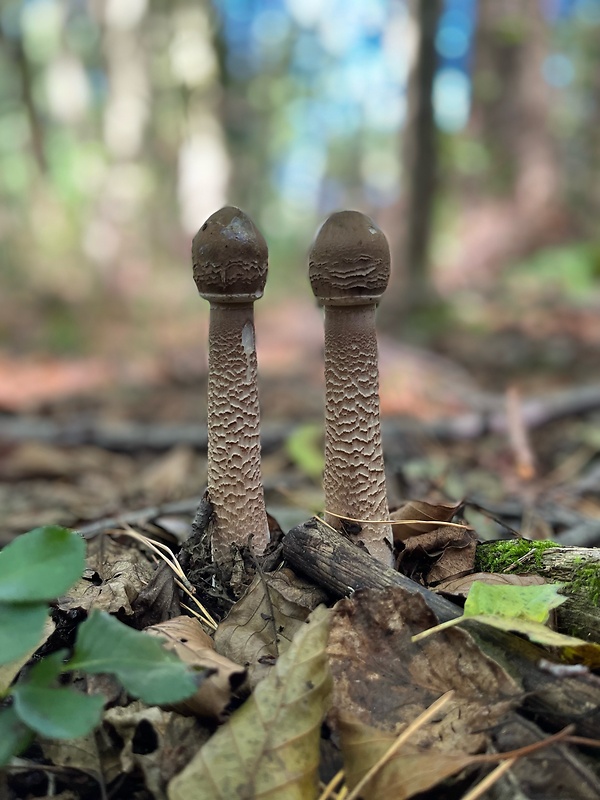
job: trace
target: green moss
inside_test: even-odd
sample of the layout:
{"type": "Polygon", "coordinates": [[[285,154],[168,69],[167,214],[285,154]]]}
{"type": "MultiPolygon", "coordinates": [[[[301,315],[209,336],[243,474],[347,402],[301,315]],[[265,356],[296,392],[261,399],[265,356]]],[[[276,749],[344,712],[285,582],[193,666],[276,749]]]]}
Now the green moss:
{"type": "Polygon", "coordinates": [[[495,573],[501,573],[512,567],[511,571],[523,573],[533,571],[537,571],[543,567],[542,554],[547,548],[560,546],[556,543],[548,540],[536,541],[525,539],[512,539],[485,543],[477,547],[475,563],[476,571],[495,573]],[[514,565],[526,555],[530,555],[515,569],[514,565]]]}
{"type": "Polygon", "coordinates": [[[598,605],[600,601],[600,565],[596,564],[589,564],[580,567],[572,581],[566,585],[564,594],[586,594],[589,604],[598,605]]]}

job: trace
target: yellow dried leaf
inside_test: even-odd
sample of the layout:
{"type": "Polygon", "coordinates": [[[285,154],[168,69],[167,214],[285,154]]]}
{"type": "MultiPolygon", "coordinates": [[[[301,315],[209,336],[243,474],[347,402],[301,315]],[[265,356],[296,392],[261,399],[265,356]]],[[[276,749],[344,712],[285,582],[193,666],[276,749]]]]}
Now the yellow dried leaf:
{"type": "Polygon", "coordinates": [[[253,694],[214,735],[182,772],[170,782],[168,792],[169,800],[230,800],[234,798],[251,798],[257,800],[311,800],[317,796],[320,728],[329,704],[331,682],[326,651],[331,612],[322,605],[312,613],[308,623],[300,628],[287,651],[279,659],[275,667],[256,688],[253,694]]]}

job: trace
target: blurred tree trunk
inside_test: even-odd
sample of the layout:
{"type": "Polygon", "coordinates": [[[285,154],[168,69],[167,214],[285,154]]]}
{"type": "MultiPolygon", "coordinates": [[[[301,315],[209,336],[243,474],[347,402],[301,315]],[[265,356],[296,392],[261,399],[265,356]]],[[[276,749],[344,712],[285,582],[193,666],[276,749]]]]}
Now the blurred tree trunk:
{"type": "Polygon", "coordinates": [[[480,0],[473,87],[473,119],[490,154],[496,177],[502,182],[504,189],[513,187],[518,201],[538,207],[543,206],[556,195],[560,181],[556,145],[551,133],[552,127],[550,123],[552,90],[543,78],[543,64],[550,50],[550,27],[543,15],[540,2],[523,3],[518,0],[480,0]]]}
{"type": "Polygon", "coordinates": [[[487,157],[487,166],[472,185],[468,204],[463,211],[458,238],[460,245],[454,261],[445,266],[445,279],[447,288],[490,284],[499,270],[507,264],[523,259],[539,248],[564,240],[570,229],[570,217],[564,201],[564,182],[552,120],[553,90],[544,79],[543,65],[551,50],[551,29],[540,2],[523,3],[518,0],[480,0],[473,73],[473,95],[470,128],[471,137],[478,140],[487,157]]]}
{"type": "Polygon", "coordinates": [[[438,171],[438,147],[433,104],[433,86],[437,65],[435,38],[442,7],[442,0],[409,0],[411,21],[415,34],[415,46],[407,87],[407,121],[402,136],[403,191],[401,200],[382,215],[379,221],[391,233],[392,271],[390,286],[382,301],[379,316],[380,327],[393,336],[404,335],[409,327],[417,336],[421,333],[415,326],[420,312],[429,310],[438,304],[431,282],[430,267],[430,246],[438,171]]]}
{"type": "Polygon", "coordinates": [[[408,81],[408,118],[403,140],[403,172],[406,182],[406,208],[404,218],[404,234],[398,248],[396,262],[404,271],[404,289],[402,293],[402,305],[408,310],[416,310],[429,304],[432,293],[429,270],[430,245],[437,176],[437,141],[433,103],[433,86],[437,63],[435,39],[442,4],[440,0],[411,0],[409,7],[417,32],[417,43],[415,57],[408,81]]]}

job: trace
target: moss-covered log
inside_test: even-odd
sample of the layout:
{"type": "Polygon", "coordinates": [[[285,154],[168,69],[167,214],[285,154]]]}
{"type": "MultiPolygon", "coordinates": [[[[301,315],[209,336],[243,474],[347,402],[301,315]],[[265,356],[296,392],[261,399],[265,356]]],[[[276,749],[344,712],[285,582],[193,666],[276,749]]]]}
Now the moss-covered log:
{"type": "Polygon", "coordinates": [[[562,592],[569,600],[557,609],[557,623],[560,631],[587,640],[600,642],[600,548],[563,547],[554,542],[519,539],[482,543],[477,547],[476,571],[517,574],[537,574],[548,581],[564,583],[562,592]]]}

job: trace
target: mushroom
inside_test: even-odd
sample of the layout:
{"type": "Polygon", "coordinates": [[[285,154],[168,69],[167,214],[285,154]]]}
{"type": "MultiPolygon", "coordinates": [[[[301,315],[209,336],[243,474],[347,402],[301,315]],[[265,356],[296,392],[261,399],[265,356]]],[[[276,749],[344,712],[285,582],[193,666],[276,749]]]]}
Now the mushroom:
{"type": "Polygon", "coordinates": [[[208,497],[213,507],[212,550],[214,560],[221,566],[231,562],[231,544],[245,545],[251,533],[254,550],[261,554],[270,542],[261,473],[260,424],[253,303],[262,296],[267,274],[268,249],[263,236],[248,216],[236,207],[225,207],[212,214],[193,239],[192,252],[194,281],[201,296],[210,302],[208,393],[208,497]]]}
{"type": "MultiPolygon", "coordinates": [[[[378,355],[375,322],[376,306],[388,283],[390,272],[390,252],[385,236],[369,217],[356,211],[343,211],[331,215],[320,229],[309,256],[309,276],[314,295],[325,308],[325,380],[326,388],[324,485],[327,523],[340,528],[340,517],[374,520],[389,520],[380,425],[378,355]]],[[[359,536],[370,553],[386,564],[392,564],[392,525],[363,523],[359,536]]]]}

